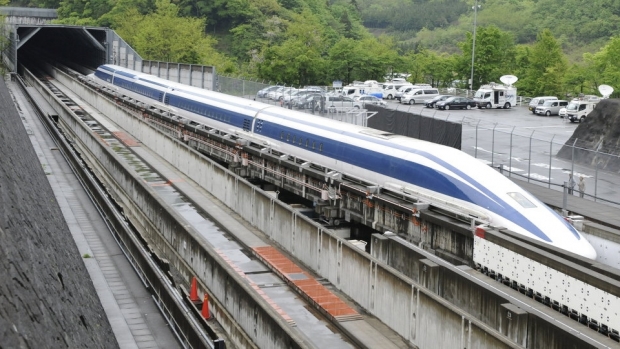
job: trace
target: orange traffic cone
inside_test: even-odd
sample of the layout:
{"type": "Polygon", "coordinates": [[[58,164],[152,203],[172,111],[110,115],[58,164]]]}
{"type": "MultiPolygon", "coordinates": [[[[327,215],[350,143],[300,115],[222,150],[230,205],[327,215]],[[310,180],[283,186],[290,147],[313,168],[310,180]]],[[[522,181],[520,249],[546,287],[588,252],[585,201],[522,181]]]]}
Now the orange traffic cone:
{"type": "Polygon", "coordinates": [[[206,294],[205,293],[202,307],[202,311],[201,313],[204,319],[208,320],[210,318],[208,300],[208,295],[206,294]]]}
{"type": "Polygon", "coordinates": [[[193,277],[192,279],[190,293],[190,299],[192,302],[196,302],[200,300],[199,299],[197,291],[197,282],[196,277],[193,277]]]}

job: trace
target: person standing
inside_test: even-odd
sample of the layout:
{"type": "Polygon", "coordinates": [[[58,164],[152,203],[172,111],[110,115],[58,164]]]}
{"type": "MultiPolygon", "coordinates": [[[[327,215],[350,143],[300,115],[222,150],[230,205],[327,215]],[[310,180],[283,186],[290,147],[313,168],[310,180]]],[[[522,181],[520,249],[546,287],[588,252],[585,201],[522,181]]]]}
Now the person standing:
{"type": "Polygon", "coordinates": [[[578,185],[578,189],[580,198],[582,198],[584,197],[585,189],[585,184],[584,177],[582,176],[580,176],[580,179],[578,185]]]}
{"type": "Polygon", "coordinates": [[[573,178],[573,174],[571,173],[569,174],[568,189],[568,193],[569,195],[573,195],[573,191],[576,183],[575,182],[573,178]]]}

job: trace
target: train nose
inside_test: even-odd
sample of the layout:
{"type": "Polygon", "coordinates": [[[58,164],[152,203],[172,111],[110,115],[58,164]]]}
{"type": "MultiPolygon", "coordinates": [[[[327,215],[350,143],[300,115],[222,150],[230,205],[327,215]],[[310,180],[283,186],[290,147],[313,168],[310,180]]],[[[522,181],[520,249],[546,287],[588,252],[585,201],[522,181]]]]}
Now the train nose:
{"type": "Polygon", "coordinates": [[[583,235],[584,234],[580,234],[582,238],[582,242],[583,242],[580,246],[580,252],[575,252],[586,258],[588,258],[592,260],[596,260],[597,256],[597,252],[596,251],[592,245],[583,235]]]}
{"type": "Polygon", "coordinates": [[[590,242],[586,239],[582,233],[578,232],[580,236],[580,240],[574,240],[570,238],[571,242],[566,241],[561,248],[573,253],[592,260],[596,260],[598,254],[590,242]]]}

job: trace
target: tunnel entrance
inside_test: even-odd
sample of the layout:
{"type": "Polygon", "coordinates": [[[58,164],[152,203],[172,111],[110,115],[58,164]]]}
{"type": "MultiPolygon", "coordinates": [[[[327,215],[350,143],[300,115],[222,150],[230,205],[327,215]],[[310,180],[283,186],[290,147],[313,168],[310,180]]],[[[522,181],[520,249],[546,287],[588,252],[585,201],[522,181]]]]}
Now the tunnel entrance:
{"type": "Polygon", "coordinates": [[[20,64],[24,65],[46,63],[59,63],[83,73],[89,70],[93,70],[101,64],[115,64],[130,67],[141,66],[142,58],[110,28],[42,24],[38,25],[26,24],[12,24],[9,35],[10,44],[4,58],[11,72],[17,72],[20,64]]]}

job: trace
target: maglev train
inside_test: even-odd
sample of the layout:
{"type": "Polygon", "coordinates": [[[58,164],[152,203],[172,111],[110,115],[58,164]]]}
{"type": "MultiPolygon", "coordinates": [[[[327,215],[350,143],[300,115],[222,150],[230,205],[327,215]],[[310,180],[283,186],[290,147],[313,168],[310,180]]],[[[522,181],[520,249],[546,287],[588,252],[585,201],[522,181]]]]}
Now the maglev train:
{"type": "Polygon", "coordinates": [[[463,208],[467,213],[488,221],[491,226],[506,228],[517,233],[594,260],[597,255],[592,245],[566,220],[532,195],[495,170],[462,151],[449,147],[341,122],[254,101],[176,83],[115,65],[101,65],[93,75],[93,79],[130,97],[164,107],[183,117],[227,133],[235,134],[283,153],[291,155],[355,178],[360,178],[388,189],[414,194],[435,205],[463,208]]]}

